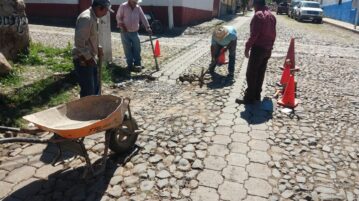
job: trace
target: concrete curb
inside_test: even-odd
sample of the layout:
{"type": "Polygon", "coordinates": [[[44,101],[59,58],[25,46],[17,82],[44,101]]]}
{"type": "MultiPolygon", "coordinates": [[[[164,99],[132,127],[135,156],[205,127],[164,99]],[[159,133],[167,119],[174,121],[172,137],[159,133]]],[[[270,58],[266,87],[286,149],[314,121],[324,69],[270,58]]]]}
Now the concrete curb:
{"type": "MultiPolygon", "coordinates": [[[[354,32],[355,33],[359,34],[359,29],[355,30],[355,29],[344,26],[341,25],[333,22],[327,21],[324,19],[323,18],[323,22],[337,27],[340,28],[350,31],[354,32]]],[[[359,27],[358,25],[357,27],[359,27]]]]}

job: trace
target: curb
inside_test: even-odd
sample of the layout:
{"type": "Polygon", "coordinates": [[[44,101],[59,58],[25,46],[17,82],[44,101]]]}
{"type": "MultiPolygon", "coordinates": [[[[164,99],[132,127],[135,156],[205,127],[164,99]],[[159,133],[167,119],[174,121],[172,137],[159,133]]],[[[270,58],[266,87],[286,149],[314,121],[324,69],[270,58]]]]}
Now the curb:
{"type": "MultiPolygon", "coordinates": [[[[350,31],[354,32],[355,33],[359,34],[359,29],[355,30],[355,29],[339,25],[339,24],[327,21],[324,19],[323,18],[323,22],[337,27],[340,28],[350,31]]],[[[357,27],[359,27],[358,25],[357,27]]]]}

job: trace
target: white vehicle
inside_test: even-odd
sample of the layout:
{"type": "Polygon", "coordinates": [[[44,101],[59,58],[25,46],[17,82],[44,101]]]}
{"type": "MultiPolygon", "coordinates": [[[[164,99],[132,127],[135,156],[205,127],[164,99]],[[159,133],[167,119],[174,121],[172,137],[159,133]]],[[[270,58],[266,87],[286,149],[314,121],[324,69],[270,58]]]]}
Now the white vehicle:
{"type": "Polygon", "coordinates": [[[298,5],[296,10],[295,11],[295,19],[299,21],[306,20],[310,20],[314,22],[321,23],[322,23],[323,13],[323,11],[318,2],[308,1],[301,1],[298,5]]]}

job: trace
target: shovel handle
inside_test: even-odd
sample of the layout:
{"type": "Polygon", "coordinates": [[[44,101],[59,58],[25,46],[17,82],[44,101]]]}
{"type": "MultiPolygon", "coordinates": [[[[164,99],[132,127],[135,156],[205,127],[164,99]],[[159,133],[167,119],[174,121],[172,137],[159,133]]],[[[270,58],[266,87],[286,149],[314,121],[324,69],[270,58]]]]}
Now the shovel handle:
{"type": "Polygon", "coordinates": [[[158,67],[157,57],[155,55],[154,51],[154,47],[152,39],[152,37],[153,36],[149,35],[151,45],[154,59],[155,60],[156,70],[159,71],[159,65],[158,67]]]}
{"type": "Polygon", "coordinates": [[[99,89],[98,90],[98,94],[101,95],[102,93],[102,70],[103,54],[103,48],[101,47],[97,48],[99,49],[98,52],[99,50],[98,61],[98,85],[99,89]]]}

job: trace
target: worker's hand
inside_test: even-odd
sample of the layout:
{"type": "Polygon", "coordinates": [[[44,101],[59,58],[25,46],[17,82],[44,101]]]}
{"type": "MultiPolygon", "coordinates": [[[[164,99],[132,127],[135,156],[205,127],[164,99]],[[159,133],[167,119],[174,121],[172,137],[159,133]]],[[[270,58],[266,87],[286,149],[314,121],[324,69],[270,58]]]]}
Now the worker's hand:
{"type": "Polygon", "coordinates": [[[246,58],[249,58],[249,49],[246,49],[245,52],[246,53],[244,53],[246,58]]]}
{"type": "Polygon", "coordinates": [[[149,35],[153,35],[153,34],[152,30],[149,26],[146,31],[147,31],[149,35]]]}
{"type": "Polygon", "coordinates": [[[98,56],[99,58],[104,56],[103,48],[100,46],[98,48],[98,56]]]}
{"type": "Polygon", "coordinates": [[[94,58],[92,58],[90,59],[85,61],[85,62],[87,66],[91,66],[92,67],[97,65],[97,64],[94,58]]]}

